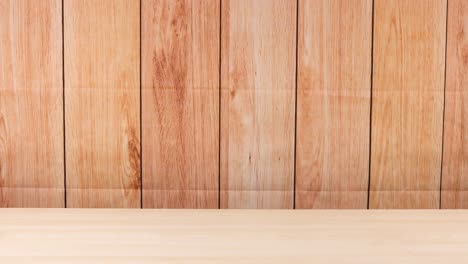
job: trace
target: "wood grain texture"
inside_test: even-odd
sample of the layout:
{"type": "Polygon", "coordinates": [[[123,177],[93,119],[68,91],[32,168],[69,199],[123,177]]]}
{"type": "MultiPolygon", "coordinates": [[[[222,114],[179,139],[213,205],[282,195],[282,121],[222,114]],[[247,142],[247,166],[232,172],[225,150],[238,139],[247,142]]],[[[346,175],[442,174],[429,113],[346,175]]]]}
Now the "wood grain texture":
{"type": "Polygon", "coordinates": [[[150,208],[218,208],[219,122],[219,50],[220,4],[219,0],[142,0],[142,121],[143,192],[143,206],[150,208]]]}
{"type": "Polygon", "coordinates": [[[378,0],[374,1],[374,59],[373,78],[371,179],[370,208],[439,208],[443,118],[446,6],[446,0],[416,0],[412,1],[400,0],[391,1],[378,0]]]}
{"type": "Polygon", "coordinates": [[[29,0],[18,1],[12,0],[0,0],[0,207],[64,207],[63,115],[62,40],[61,15],[62,8],[60,0],[45,0],[41,1],[29,0]]]}
{"type": "Polygon", "coordinates": [[[468,1],[464,0],[450,0],[448,4],[447,48],[445,109],[444,136],[443,173],[442,180],[442,199],[441,204],[442,208],[468,208],[468,1]]]}
{"type": "Polygon", "coordinates": [[[69,207],[140,207],[140,119],[139,47],[140,43],[139,26],[139,1],[115,0],[92,0],[88,1],[68,0],[64,2],[65,62],[65,108],[66,126],[67,202],[69,207]]]}
{"type": "Polygon", "coordinates": [[[221,208],[293,208],[293,194],[295,91],[296,21],[296,1],[282,0],[260,0],[256,1],[244,0],[224,0],[222,4],[222,19],[221,123],[221,208]]]}
{"type": "Polygon", "coordinates": [[[299,6],[297,126],[296,191],[296,208],[366,208],[368,195],[370,114],[372,23],[372,0],[322,0],[318,1],[300,0],[299,6]]]}
{"type": "Polygon", "coordinates": [[[468,262],[468,252],[465,247],[468,240],[468,212],[464,210],[235,210],[192,210],[68,209],[0,209],[0,262],[9,264],[52,263],[114,264],[195,263],[202,264],[244,263],[355,264],[392,264],[396,263],[429,264],[463,264],[468,262]]]}

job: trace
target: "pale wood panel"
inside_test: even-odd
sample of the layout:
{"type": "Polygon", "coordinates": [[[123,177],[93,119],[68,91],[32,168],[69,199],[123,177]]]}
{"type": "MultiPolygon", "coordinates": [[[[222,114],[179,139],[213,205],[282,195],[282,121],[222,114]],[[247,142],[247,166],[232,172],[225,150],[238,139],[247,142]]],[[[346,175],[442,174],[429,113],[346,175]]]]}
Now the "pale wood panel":
{"type": "Polygon", "coordinates": [[[446,86],[444,136],[443,173],[442,180],[442,197],[441,206],[444,208],[468,208],[468,1],[464,0],[450,0],[448,4],[448,27],[446,77],[446,86]]]}
{"type": "Polygon", "coordinates": [[[303,0],[299,2],[298,62],[297,154],[296,208],[367,208],[369,153],[371,73],[372,19],[372,0],[322,0],[318,1],[303,0]]]}
{"type": "Polygon", "coordinates": [[[84,209],[28,209],[1,209],[0,214],[0,262],[9,264],[22,263],[110,263],[211,263],[215,264],[230,263],[307,263],[348,264],[377,263],[381,264],[410,263],[438,264],[443,263],[468,263],[468,252],[465,245],[468,240],[468,212],[464,210],[238,210],[178,210],[84,209]]]}
{"type": "Polygon", "coordinates": [[[374,61],[373,75],[371,181],[370,208],[439,208],[443,118],[446,5],[446,0],[416,0],[412,1],[400,0],[391,1],[378,0],[374,1],[374,61]]]}
{"type": "Polygon", "coordinates": [[[139,83],[139,1],[115,0],[92,0],[88,1],[68,0],[64,2],[65,62],[65,101],[66,131],[67,201],[69,207],[140,207],[140,145],[139,102],[140,98],[139,83]]]}
{"type": "Polygon", "coordinates": [[[61,15],[62,9],[61,0],[45,0],[41,1],[29,0],[0,0],[0,207],[64,207],[64,169],[63,146],[63,116],[62,39],[61,15]]]}
{"type": "Polygon", "coordinates": [[[222,52],[221,121],[221,208],[291,208],[293,204],[294,130],[295,102],[296,6],[296,1],[282,0],[260,0],[256,1],[244,0],[224,0],[222,4],[222,52]]]}
{"type": "Polygon", "coordinates": [[[219,48],[220,4],[219,0],[184,0],[180,1],[166,0],[143,0],[142,5],[142,117],[143,197],[143,207],[196,208],[218,208],[218,184],[219,115],[219,48]]]}

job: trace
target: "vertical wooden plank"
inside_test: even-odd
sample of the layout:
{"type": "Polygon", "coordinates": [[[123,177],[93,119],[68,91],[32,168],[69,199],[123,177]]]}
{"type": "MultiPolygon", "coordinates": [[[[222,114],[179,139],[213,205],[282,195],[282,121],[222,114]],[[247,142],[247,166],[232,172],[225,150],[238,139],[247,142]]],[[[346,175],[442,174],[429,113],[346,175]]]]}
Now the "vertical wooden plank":
{"type": "Polygon", "coordinates": [[[0,207],[64,207],[63,111],[62,54],[61,0],[45,0],[41,1],[29,0],[18,1],[12,0],[0,0],[0,207]]]}
{"type": "Polygon", "coordinates": [[[296,8],[296,1],[282,0],[223,0],[222,5],[222,46],[221,125],[221,208],[292,208],[293,204],[294,130],[295,105],[296,8]]]}
{"type": "Polygon", "coordinates": [[[372,0],[300,0],[299,5],[298,63],[297,151],[296,166],[296,208],[367,208],[368,183],[370,116],[372,23],[372,0]]]}
{"type": "Polygon", "coordinates": [[[140,207],[140,128],[139,111],[140,107],[139,74],[139,48],[140,44],[139,31],[139,1],[117,0],[64,0],[65,86],[66,147],[67,181],[67,201],[69,207],[140,207]]]}
{"type": "Polygon", "coordinates": [[[374,61],[373,76],[371,181],[370,208],[439,208],[441,160],[442,148],[445,44],[446,12],[446,0],[396,0],[392,1],[375,0],[374,15],[374,61]]]}
{"type": "Polygon", "coordinates": [[[448,4],[447,51],[446,78],[445,118],[443,167],[442,188],[442,197],[441,206],[444,208],[468,208],[468,1],[464,0],[450,0],[448,4]]]}
{"type": "Polygon", "coordinates": [[[220,19],[219,0],[143,0],[142,5],[142,118],[143,184],[143,206],[150,208],[154,207],[183,208],[218,208],[218,186],[219,117],[219,35],[220,19]]]}

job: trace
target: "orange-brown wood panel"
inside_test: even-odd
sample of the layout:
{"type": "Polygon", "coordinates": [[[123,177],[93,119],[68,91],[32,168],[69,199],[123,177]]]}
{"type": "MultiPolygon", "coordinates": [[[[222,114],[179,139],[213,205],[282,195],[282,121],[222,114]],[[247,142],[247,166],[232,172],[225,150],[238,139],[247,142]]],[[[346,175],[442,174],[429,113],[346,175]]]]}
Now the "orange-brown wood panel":
{"type": "Polygon", "coordinates": [[[64,0],[65,92],[67,206],[71,207],[140,207],[140,85],[139,81],[140,13],[139,1],[117,0],[64,0]]]}
{"type": "Polygon", "coordinates": [[[293,197],[295,92],[296,20],[296,1],[282,0],[223,0],[222,5],[222,12],[221,95],[221,208],[293,208],[293,197]]]}
{"type": "Polygon", "coordinates": [[[442,181],[442,199],[441,204],[442,208],[468,208],[468,1],[464,0],[449,0],[448,5],[447,48],[445,109],[443,170],[442,181]]]}
{"type": "Polygon", "coordinates": [[[64,207],[64,168],[63,145],[63,94],[62,61],[62,27],[61,18],[62,6],[60,0],[45,0],[41,1],[29,0],[0,0],[0,207],[64,207]]]}
{"type": "Polygon", "coordinates": [[[374,0],[374,43],[372,121],[370,208],[439,208],[443,121],[444,75],[446,19],[446,0],[396,0],[392,1],[382,0],[374,0]]]}
{"type": "Polygon", "coordinates": [[[218,208],[219,171],[219,64],[220,4],[219,0],[142,0],[142,111],[143,207],[148,208],[218,208]]]}
{"type": "Polygon", "coordinates": [[[299,0],[298,62],[298,84],[297,111],[296,208],[367,208],[369,164],[371,70],[372,22],[372,0],[367,0],[299,0]]]}

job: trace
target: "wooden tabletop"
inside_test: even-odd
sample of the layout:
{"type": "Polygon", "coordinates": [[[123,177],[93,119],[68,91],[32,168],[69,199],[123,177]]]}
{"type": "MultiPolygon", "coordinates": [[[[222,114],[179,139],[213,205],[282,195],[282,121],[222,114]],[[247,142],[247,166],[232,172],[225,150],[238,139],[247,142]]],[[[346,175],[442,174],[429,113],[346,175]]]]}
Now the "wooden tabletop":
{"type": "Polygon", "coordinates": [[[468,211],[424,210],[412,211],[350,210],[275,210],[177,210],[51,209],[0,209],[0,263],[284,263],[468,263],[468,211]]]}

